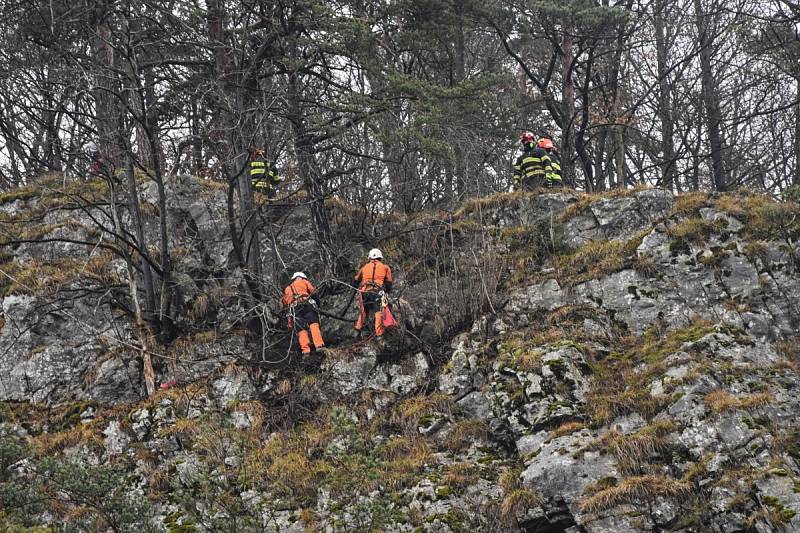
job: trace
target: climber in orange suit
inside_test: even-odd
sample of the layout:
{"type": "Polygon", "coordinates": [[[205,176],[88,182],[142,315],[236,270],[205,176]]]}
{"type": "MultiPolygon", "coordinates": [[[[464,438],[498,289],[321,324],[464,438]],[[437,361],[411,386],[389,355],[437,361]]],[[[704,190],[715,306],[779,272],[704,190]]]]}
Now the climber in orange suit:
{"type": "Polygon", "coordinates": [[[393,281],[392,273],[389,266],[383,263],[382,251],[374,247],[369,253],[370,261],[359,270],[354,279],[360,292],[360,315],[355,326],[355,337],[360,337],[361,331],[366,323],[370,314],[374,313],[374,332],[380,338],[384,333],[382,306],[383,294],[391,292],[393,281]]]}
{"type": "Polygon", "coordinates": [[[289,329],[296,331],[300,347],[304,356],[311,354],[311,345],[309,339],[309,331],[315,348],[318,353],[324,353],[326,350],[319,323],[319,316],[316,306],[315,295],[316,289],[307,279],[306,275],[302,272],[294,272],[291,283],[285,288],[282,303],[288,314],[289,329]]]}

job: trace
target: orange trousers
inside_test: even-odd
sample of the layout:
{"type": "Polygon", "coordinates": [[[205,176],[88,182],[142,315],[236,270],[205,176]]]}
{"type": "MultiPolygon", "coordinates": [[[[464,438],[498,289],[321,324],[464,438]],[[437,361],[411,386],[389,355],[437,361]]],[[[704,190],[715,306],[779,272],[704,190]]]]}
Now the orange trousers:
{"type": "MultiPolygon", "coordinates": [[[[321,332],[319,323],[311,323],[308,327],[311,333],[311,339],[314,345],[318,349],[324,347],[324,341],[321,332]]],[[[308,329],[300,329],[297,334],[300,347],[303,354],[310,354],[311,348],[308,329]]]]}
{"type": "Polygon", "coordinates": [[[360,314],[355,326],[356,331],[361,331],[366,323],[370,313],[374,311],[374,331],[377,336],[381,337],[385,331],[383,324],[383,316],[380,297],[378,293],[370,292],[362,292],[360,302],[360,314]]]}

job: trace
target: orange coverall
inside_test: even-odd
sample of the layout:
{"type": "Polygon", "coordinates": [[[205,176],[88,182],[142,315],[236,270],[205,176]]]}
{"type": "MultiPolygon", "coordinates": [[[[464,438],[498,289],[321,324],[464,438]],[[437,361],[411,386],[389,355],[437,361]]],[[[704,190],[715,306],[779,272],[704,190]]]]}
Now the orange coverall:
{"type": "Polygon", "coordinates": [[[379,338],[384,334],[383,317],[381,306],[381,291],[389,292],[392,288],[393,280],[391,269],[379,259],[375,259],[364,265],[355,276],[355,281],[360,284],[360,315],[355,326],[356,331],[361,331],[367,321],[369,314],[374,312],[374,331],[379,338]]]}
{"type": "Polygon", "coordinates": [[[314,346],[319,349],[325,346],[320,327],[318,314],[313,305],[309,302],[309,298],[317,290],[308,280],[298,277],[292,281],[290,285],[285,288],[282,300],[284,307],[293,310],[293,326],[297,332],[298,339],[301,350],[304,355],[310,354],[311,348],[309,337],[309,329],[314,346]]]}

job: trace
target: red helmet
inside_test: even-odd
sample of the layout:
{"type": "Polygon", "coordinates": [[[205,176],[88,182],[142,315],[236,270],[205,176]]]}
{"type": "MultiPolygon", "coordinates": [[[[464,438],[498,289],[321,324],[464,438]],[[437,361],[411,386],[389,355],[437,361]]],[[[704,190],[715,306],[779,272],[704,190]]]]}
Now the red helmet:
{"type": "Polygon", "coordinates": [[[264,155],[264,149],[262,148],[256,148],[252,150],[252,152],[253,156],[260,157],[264,155]]]}
{"type": "Polygon", "coordinates": [[[523,144],[527,144],[533,142],[534,142],[535,138],[534,134],[529,131],[522,130],[520,134],[520,142],[523,144]]]}
{"type": "Polygon", "coordinates": [[[547,138],[543,138],[538,141],[538,146],[545,149],[551,149],[555,146],[554,145],[551,139],[547,138]]]}

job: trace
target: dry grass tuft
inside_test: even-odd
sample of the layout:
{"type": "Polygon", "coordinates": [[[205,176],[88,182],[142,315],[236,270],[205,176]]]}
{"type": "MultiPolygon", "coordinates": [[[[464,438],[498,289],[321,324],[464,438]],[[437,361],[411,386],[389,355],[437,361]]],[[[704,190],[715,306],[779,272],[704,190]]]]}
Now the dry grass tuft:
{"type": "Polygon", "coordinates": [[[725,220],[721,219],[717,220],[708,220],[697,217],[695,218],[688,218],[668,228],[667,233],[671,238],[682,243],[688,243],[701,244],[707,242],[708,238],[715,232],[723,229],[726,224],[725,220]]]}
{"type": "Polygon", "coordinates": [[[650,187],[642,186],[638,186],[630,189],[625,188],[621,189],[616,188],[611,190],[597,193],[578,193],[578,201],[570,205],[561,213],[560,218],[564,222],[576,216],[581,214],[595,202],[605,199],[611,199],[628,197],[633,195],[637,192],[648,189],[650,187]]]}
{"type": "Polygon", "coordinates": [[[498,484],[507,494],[521,486],[521,481],[520,477],[523,469],[522,465],[511,468],[509,468],[502,473],[498,478],[498,484]]]}
{"type": "Polygon", "coordinates": [[[507,523],[512,522],[518,515],[526,513],[529,509],[537,507],[541,505],[543,500],[537,493],[525,488],[517,488],[506,495],[501,504],[500,509],[501,518],[507,523]]]}
{"type": "Polygon", "coordinates": [[[307,496],[315,494],[321,480],[327,471],[326,464],[319,462],[312,462],[305,454],[298,451],[290,451],[284,454],[273,457],[273,462],[266,471],[267,476],[272,482],[283,486],[291,492],[307,496]]]}
{"type": "Polygon", "coordinates": [[[629,435],[625,435],[616,430],[611,430],[601,438],[599,444],[600,448],[613,454],[617,460],[620,470],[624,472],[633,472],[639,470],[642,464],[645,464],[647,459],[655,455],[660,454],[670,449],[673,441],[667,435],[676,428],[670,420],[659,420],[629,435]]]}
{"type": "Polygon", "coordinates": [[[534,193],[520,190],[520,191],[497,193],[489,196],[477,198],[472,198],[464,202],[462,206],[453,214],[453,218],[461,218],[465,216],[485,210],[500,207],[516,204],[523,199],[532,196],[534,193]]]}
{"type": "Polygon", "coordinates": [[[626,259],[623,252],[625,247],[624,243],[616,241],[591,241],[574,252],[568,255],[556,257],[554,263],[559,280],[571,285],[598,278],[610,273],[616,272],[623,269],[626,263],[626,259]]]}
{"type": "Polygon", "coordinates": [[[445,440],[445,447],[452,452],[456,452],[461,451],[469,447],[473,442],[485,440],[488,434],[488,429],[485,420],[473,418],[471,419],[463,420],[453,424],[445,440]]]}
{"type": "Polygon", "coordinates": [[[763,392],[741,397],[736,397],[722,389],[717,389],[705,395],[704,400],[706,405],[713,413],[718,414],[729,411],[739,409],[746,410],[766,406],[773,402],[774,398],[768,393],[763,392]]]}
{"type": "Polygon", "coordinates": [[[635,411],[648,419],[652,417],[669,404],[670,400],[666,395],[651,396],[645,384],[633,373],[626,371],[622,379],[629,382],[621,391],[619,387],[607,388],[603,383],[597,382],[590,394],[587,411],[595,425],[602,425],[610,422],[618,417],[635,411]]]}
{"type": "Polygon", "coordinates": [[[553,439],[564,436],[574,433],[586,428],[586,424],[582,422],[576,421],[570,421],[562,424],[556,428],[551,431],[549,435],[549,439],[553,439]]]}
{"type": "Polygon", "coordinates": [[[146,217],[155,218],[160,215],[160,211],[158,206],[154,203],[148,201],[144,201],[140,203],[141,214],[146,217]]]}
{"type": "Polygon", "coordinates": [[[758,240],[793,239],[800,235],[800,205],[793,202],[777,202],[768,196],[749,193],[743,194],[723,194],[715,200],[716,208],[740,220],[745,223],[742,233],[749,238],[758,240]]]}
{"type": "Polygon", "coordinates": [[[298,513],[298,519],[308,528],[310,528],[317,525],[318,519],[314,509],[310,508],[302,508],[298,513]]]}
{"type": "Polygon", "coordinates": [[[188,316],[193,320],[198,321],[205,319],[208,315],[210,304],[210,299],[208,295],[204,293],[200,293],[195,299],[188,316]]]}
{"type": "Polygon", "coordinates": [[[292,389],[291,381],[285,378],[280,381],[276,387],[276,392],[281,395],[287,395],[292,389]]]}
{"type": "Polygon", "coordinates": [[[680,215],[687,216],[691,216],[696,215],[701,208],[708,206],[710,194],[702,191],[693,192],[682,194],[676,197],[674,212],[680,215]]]}
{"type": "Polygon", "coordinates": [[[444,470],[442,481],[446,486],[462,488],[470,486],[475,484],[480,476],[479,468],[474,463],[468,462],[460,462],[448,465],[444,470]]]}
{"type": "Polygon", "coordinates": [[[713,202],[715,208],[718,210],[740,219],[747,219],[754,210],[770,206],[776,203],[773,199],[766,195],[750,193],[744,194],[730,193],[719,195],[713,202]]]}
{"type": "Polygon", "coordinates": [[[453,399],[449,395],[442,393],[436,393],[429,395],[421,395],[412,397],[404,400],[397,405],[393,410],[390,416],[391,422],[399,423],[415,433],[421,422],[438,412],[447,415],[451,414],[455,405],[453,399]]]}
{"type": "Polygon", "coordinates": [[[394,436],[377,448],[377,452],[379,456],[386,460],[391,461],[411,457],[421,457],[419,456],[429,457],[431,453],[431,447],[428,440],[418,436],[394,436]]]}
{"type": "Polygon", "coordinates": [[[200,433],[202,427],[201,425],[201,421],[197,419],[181,418],[169,426],[164,428],[160,432],[160,436],[165,437],[176,436],[185,439],[191,439],[200,433]]]}
{"type": "Polygon", "coordinates": [[[67,430],[55,433],[43,433],[31,439],[32,447],[36,455],[41,457],[50,456],[62,451],[67,448],[79,445],[84,445],[91,449],[98,450],[103,450],[103,436],[101,431],[94,423],[84,424],[79,424],[67,430]]]}
{"type": "Polygon", "coordinates": [[[23,266],[13,263],[7,263],[0,267],[8,275],[0,275],[0,295],[21,294],[53,293],[61,287],[74,282],[92,280],[103,286],[122,284],[122,279],[110,269],[110,264],[113,258],[109,252],[103,252],[81,260],[71,258],[53,262],[32,261],[23,266]]]}
{"type": "Polygon", "coordinates": [[[645,475],[627,478],[615,485],[599,491],[580,502],[579,507],[582,512],[598,512],[624,503],[647,502],[659,496],[666,497],[687,497],[692,491],[691,483],[669,477],[657,475],[645,475]]]}

